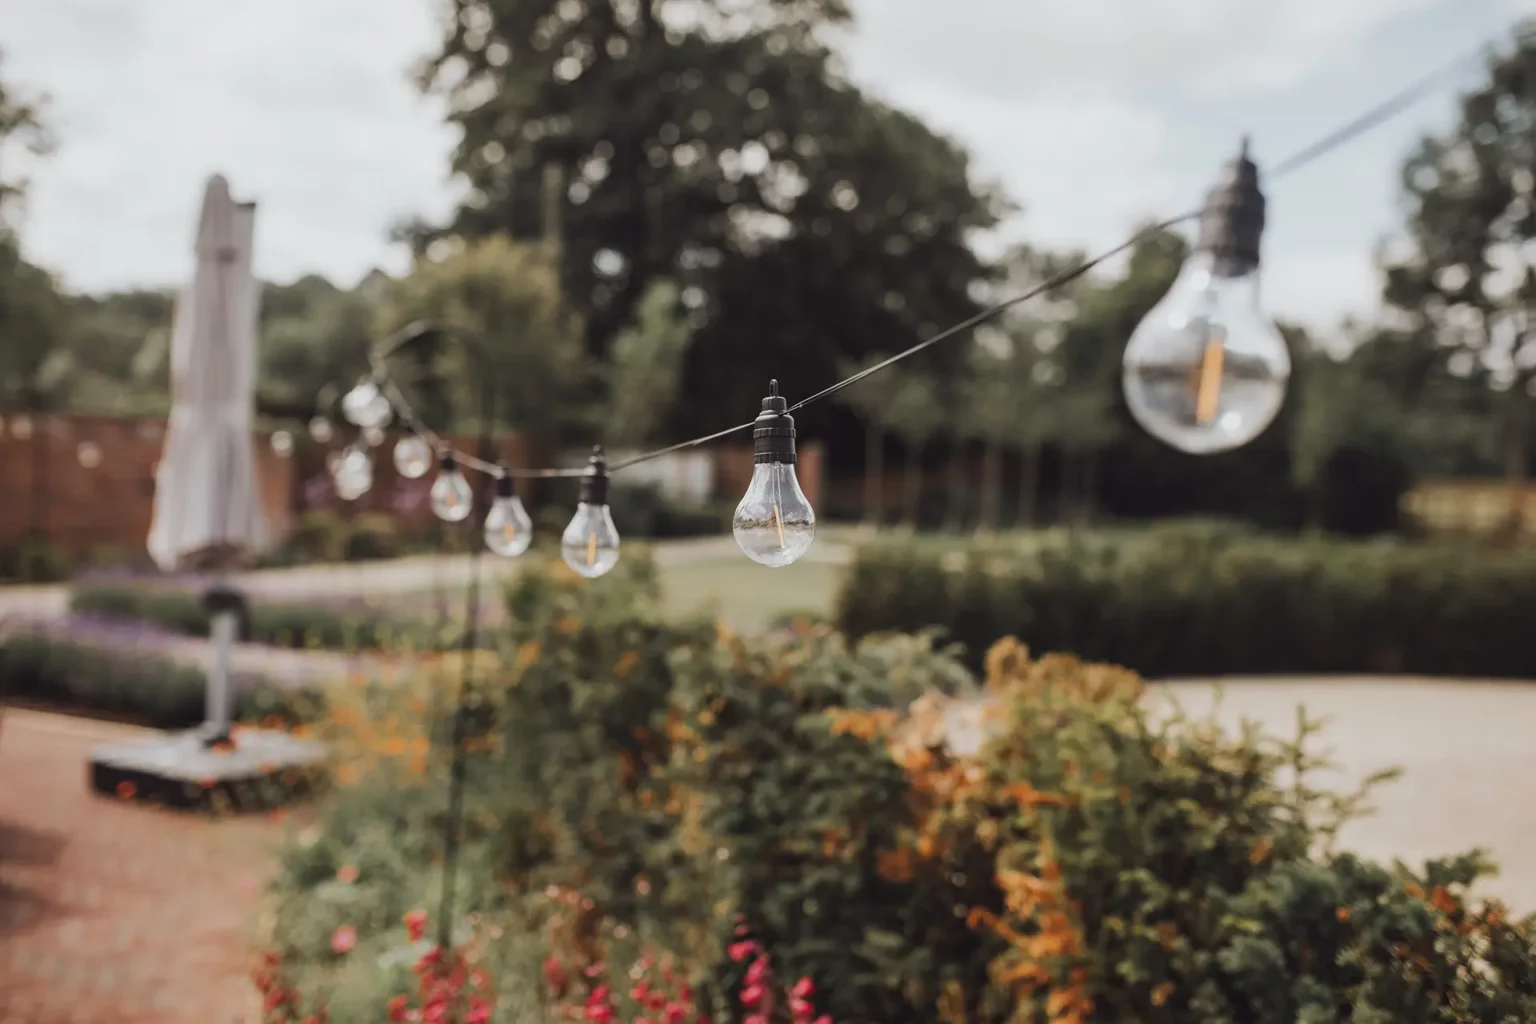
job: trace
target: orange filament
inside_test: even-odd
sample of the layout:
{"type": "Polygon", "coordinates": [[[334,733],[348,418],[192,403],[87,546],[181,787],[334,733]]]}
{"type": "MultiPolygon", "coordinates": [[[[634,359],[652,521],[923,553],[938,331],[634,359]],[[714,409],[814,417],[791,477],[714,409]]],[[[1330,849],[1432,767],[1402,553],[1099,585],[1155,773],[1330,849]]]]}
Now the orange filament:
{"type": "Polygon", "coordinates": [[[1219,336],[1213,334],[1207,341],[1200,366],[1195,398],[1197,423],[1205,425],[1216,417],[1224,359],[1224,347],[1219,336]]]}
{"type": "Polygon", "coordinates": [[[597,542],[595,531],[589,533],[587,541],[587,564],[590,568],[595,565],[597,542]]]}
{"type": "Polygon", "coordinates": [[[773,509],[775,523],[781,548],[787,546],[784,534],[780,508],[776,503],[773,509]]]}

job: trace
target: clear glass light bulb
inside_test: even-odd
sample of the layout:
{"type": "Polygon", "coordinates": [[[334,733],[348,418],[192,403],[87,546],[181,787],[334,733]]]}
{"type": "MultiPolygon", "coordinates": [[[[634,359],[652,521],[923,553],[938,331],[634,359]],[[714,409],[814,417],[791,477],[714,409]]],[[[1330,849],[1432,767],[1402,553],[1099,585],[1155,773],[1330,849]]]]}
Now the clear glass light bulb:
{"type": "Polygon", "coordinates": [[[487,548],[495,554],[505,557],[516,557],[528,550],[532,540],[532,520],[518,497],[501,495],[496,498],[488,511],[484,525],[484,537],[487,548]]]}
{"type": "Polygon", "coordinates": [[[1147,432],[1175,448],[1194,454],[1211,454],[1237,448],[1253,440],[1273,421],[1283,404],[1292,364],[1284,337],[1258,306],[1258,270],[1235,277],[1214,274],[1215,260],[1209,253],[1196,252],[1185,264],[1166,296],[1151,310],[1134,331],[1124,354],[1123,385],[1130,412],[1147,432]]]}
{"type": "Polygon", "coordinates": [[[337,496],[346,501],[355,501],[368,492],[373,483],[373,468],[371,459],[367,448],[361,445],[354,445],[345,450],[336,461],[333,468],[333,480],[337,496]]]}
{"type": "Polygon", "coordinates": [[[294,447],[294,439],[291,433],[286,430],[277,430],[271,436],[270,442],[273,452],[279,456],[286,458],[292,454],[294,447]]]}
{"type": "Polygon", "coordinates": [[[432,511],[441,520],[447,522],[461,522],[469,516],[473,505],[473,493],[467,480],[456,465],[449,464],[444,466],[431,488],[429,498],[432,511]]]}
{"type": "Polygon", "coordinates": [[[322,444],[329,443],[334,435],[334,429],[331,423],[326,417],[317,415],[310,420],[308,427],[311,438],[316,442],[322,444]]]}
{"type": "Polygon", "coordinates": [[[741,550],[753,561],[766,566],[781,567],[793,564],[811,547],[815,532],[815,515],[798,482],[794,464],[786,462],[760,462],[755,465],[751,482],[733,517],[733,534],[741,550]]]}
{"type": "Polygon", "coordinates": [[[393,456],[395,467],[400,476],[409,479],[418,479],[424,476],[431,467],[433,456],[432,448],[425,439],[415,435],[409,435],[400,439],[395,446],[393,456]]]}
{"type": "Polygon", "coordinates": [[[348,421],[363,429],[385,427],[392,415],[392,408],[388,398],[373,381],[364,379],[342,398],[342,411],[348,421]]]}
{"type": "Polygon", "coordinates": [[[620,539],[611,515],[608,505],[581,502],[562,536],[561,543],[562,558],[573,571],[586,578],[594,578],[604,575],[616,565],[618,560],[620,539]]]}

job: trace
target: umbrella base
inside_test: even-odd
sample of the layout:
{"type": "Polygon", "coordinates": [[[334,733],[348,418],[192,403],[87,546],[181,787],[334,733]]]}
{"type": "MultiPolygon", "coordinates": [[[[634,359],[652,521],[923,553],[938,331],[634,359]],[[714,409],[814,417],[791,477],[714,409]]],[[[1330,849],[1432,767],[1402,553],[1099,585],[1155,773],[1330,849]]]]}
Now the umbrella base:
{"type": "Polygon", "coordinates": [[[303,798],[314,790],[323,771],[326,753],[323,745],[271,730],[241,730],[230,744],[209,745],[210,733],[206,728],[182,733],[170,733],[147,740],[101,745],[91,750],[89,778],[92,791],[102,795],[189,811],[242,812],[269,810],[303,798]]]}

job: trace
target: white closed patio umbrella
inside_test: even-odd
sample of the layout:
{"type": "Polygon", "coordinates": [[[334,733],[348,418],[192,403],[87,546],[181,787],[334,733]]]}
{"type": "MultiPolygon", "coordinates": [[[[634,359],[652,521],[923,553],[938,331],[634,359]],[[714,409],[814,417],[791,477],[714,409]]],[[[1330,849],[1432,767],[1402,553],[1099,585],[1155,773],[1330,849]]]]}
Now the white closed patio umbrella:
{"type": "MultiPolygon", "coordinates": [[[[196,263],[192,280],[178,297],[171,340],[173,407],[158,469],[148,552],[163,571],[191,570],[225,574],[266,549],[268,534],[257,486],[252,438],[258,286],[252,267],[255,203],[236,203],[223,176],[214,175],[206,186],[195,244],[196,263]]],[[[230,653],[238,632],[237,602],[212,600],[212,656],[208,682],[208,740],[227,739],[231,712],[230,653]]],[[[221,584],[214,593],[233,594],[221,584]]]]}

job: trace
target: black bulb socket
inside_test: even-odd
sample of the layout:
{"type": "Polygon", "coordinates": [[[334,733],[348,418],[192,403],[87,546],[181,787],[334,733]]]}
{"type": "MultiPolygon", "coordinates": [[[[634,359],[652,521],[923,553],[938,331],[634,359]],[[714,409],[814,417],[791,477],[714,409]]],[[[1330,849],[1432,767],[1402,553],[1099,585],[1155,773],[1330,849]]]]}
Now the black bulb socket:
{"type": "Polygon", "coordinates": [[[1196,251],[1210,254],[1213,258],[1213,275],[1223,278],[1241,277],[1251,273],[1259,267],[1261,238],[1265,224],[1265,198],[1259,187],[1258,169],[1248,155],[1248,139],[1244,137],[1239,155],[1225,167],[1222,176],[1208,194],[1206,204],[1201,216],[1196,251]]]}
{"type": "Polygon", "coordinates": [[[440,472],[445,474],[457,471],[457,459],[451,451],[445,451],[441,454],[439,462],[440,472]]]}
{"type": "Polygon", "coordinates": [[[797,461],[795,438],[796,434],[794,418],[787,413],[787,401],[778,394],[778,380],[770,380],[769,395],[762,400],[761,412],[754,422],[754,464],[781,464],[794,465],[797,461]]]}
{"type": "Polygon", "coordinates": [[[496,479],[495,492],[497,499],[509,499],[515,496],[515,487],[514,478],[503,464],[496,479]]]}
{"type": "Polygon", "coordinates": [[[595,506],[608,504],[609,482],[606,460],[600,445],[594,447],[584,474],[580,479],[579,502],[595,506]]]}

